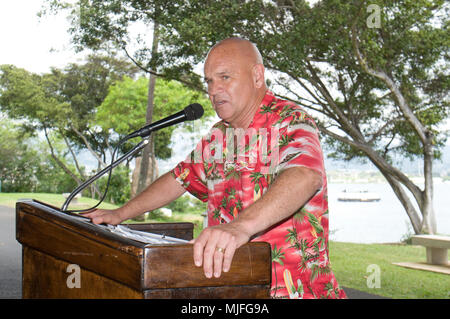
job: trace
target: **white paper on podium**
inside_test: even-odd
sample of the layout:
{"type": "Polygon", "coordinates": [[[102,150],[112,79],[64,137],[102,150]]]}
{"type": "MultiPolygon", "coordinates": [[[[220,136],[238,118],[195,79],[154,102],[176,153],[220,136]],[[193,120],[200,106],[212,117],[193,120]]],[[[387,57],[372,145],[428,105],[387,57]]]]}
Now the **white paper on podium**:
{"type": "Polygon", "coordinates": [[[93,224],[90,219],[82,216],[78,216],[74,214],[69,215],[69,217],[89,224],[99,228],[119,235],[123,237],[127,238],[141,242],[151,244],[169,244],[184,243],[188,243],[188,240],[185,240],[173,237],[141,231],[133,230],[123,225],[108,225],[100,224],[102,225],[93,224]]]}
{"type": "Polygon", "coordinates": [[[118,234],[127,238],[146,243],[151,244],[168,244],[183,243],[187,243],[187,240],[180,239],[168,236],[146,232],[129,229],[128,227],[121,225],[114,226],[112,225],[107,225],[107,229],[113,233],[118,234]]]}

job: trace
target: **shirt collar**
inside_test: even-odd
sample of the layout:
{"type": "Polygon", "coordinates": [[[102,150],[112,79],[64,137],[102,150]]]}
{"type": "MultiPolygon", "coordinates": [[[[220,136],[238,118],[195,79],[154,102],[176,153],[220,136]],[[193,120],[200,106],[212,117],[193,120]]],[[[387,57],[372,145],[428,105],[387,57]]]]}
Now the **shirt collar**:
{"type": "MultiPolygon", "coordinates": [[[[268,90],[267,89],[265,95],[263,98],[257,110],[256,111],[250,124],[248,128],[256,126],[254,125],[259,121],[255,121],[261,116],[261,110],[263,106],[267,106],[271,104],[274,99],[276,98],[272,91],[268,90]]],[[[223,120],[221,122],[227,127],[229,127],[229,123],[223,120]]]]}
{"type": "Polygon", "coordinates": [[[272,103],[275,98],[275,96],[272,91],[268,90],[267,90],[264,97],[261,102],[257,110],[254,115],[253,119],[249,126],[250,129],[250,127],[257,128],[263,126],[265,122],[266,117],[262,118],[263,114],[262,111],[261,113],[263,107],[267,106],[272,104],[272,103]]]}

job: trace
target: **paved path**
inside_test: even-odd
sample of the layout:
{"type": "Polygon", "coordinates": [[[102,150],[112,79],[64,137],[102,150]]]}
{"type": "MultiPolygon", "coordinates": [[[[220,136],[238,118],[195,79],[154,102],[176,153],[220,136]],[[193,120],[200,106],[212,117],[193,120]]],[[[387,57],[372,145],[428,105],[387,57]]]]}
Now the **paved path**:
{"type": "MultiPolygon", "coordinates": [[[[12,299],[21,298],[21,274],[22,264],[21,245],[16,241],[15,234],[15,210],[16,209],[4,206],[0,206],[0,299],[12,299]]],[[[349,299],[377,299],[382,297],[370,294],[353,289],[344,287],[349,299]]]]}
{"type": "Polygon", "coordinates": [[[0,298],[21,298],[21,270],[22,266],[21,262],[22,258],[21,253],[21,245],[16,241],[15,234],[15,209],[10,207],[0,206],[0,298]]]}

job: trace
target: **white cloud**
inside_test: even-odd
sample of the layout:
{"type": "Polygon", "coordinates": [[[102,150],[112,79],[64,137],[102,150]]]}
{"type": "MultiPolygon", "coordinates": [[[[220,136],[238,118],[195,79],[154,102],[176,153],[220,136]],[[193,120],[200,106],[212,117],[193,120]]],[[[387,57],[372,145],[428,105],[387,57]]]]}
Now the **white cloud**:
{"type": "Polygon", "coordinates": [[[2,0],[0,3],[0,33],[2,48],[0,51],[0,64],[12,64],[26,69],[31,72],[40,73],[48,72],[51,66],[59,67],[63,67],[71,62],[76,62],[83,54],[76,54],[72,48],[68,31],[70,25],[66,16],[59,14],[58,16],[48,15],[40,18],[36,15],[41,9],[44,1],[40,0],[2,0]]]}

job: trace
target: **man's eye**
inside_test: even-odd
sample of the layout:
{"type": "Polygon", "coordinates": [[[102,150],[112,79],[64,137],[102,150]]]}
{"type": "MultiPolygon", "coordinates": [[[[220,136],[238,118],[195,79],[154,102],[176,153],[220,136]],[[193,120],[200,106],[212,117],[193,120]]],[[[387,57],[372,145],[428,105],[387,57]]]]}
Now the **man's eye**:
{"type": "Polygon", "coordinates": [[[230,78],[228,77],[230,76],[224,75],[223,74],[222,79],[226,80],[230,78]]]}

